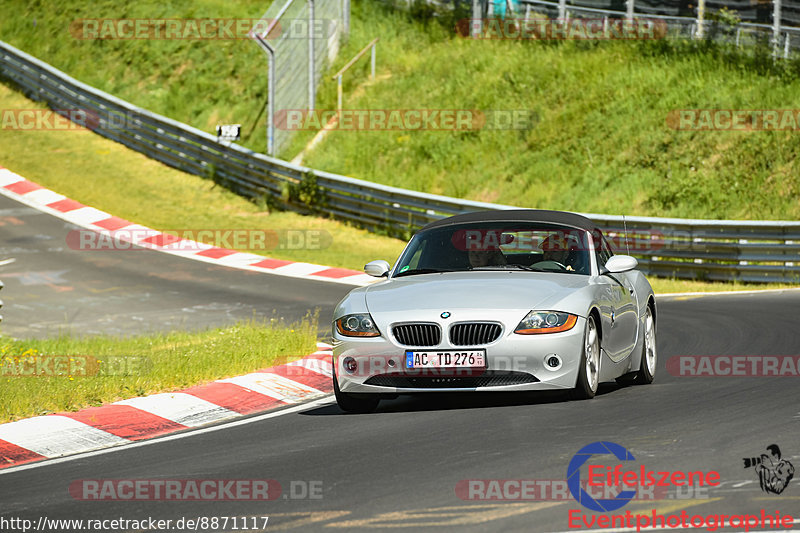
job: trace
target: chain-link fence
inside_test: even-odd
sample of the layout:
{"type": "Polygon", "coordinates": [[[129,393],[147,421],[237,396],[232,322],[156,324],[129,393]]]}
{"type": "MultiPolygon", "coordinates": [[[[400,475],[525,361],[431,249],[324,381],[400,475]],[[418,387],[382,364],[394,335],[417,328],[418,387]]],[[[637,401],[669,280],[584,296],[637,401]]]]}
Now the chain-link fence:
{"type": "Polygon", "coordinates": [[[469,31],[476,39],[482,33],[480,21],[486,23],[487,19],[517,19],[546,18],[555,23],[561,24],[576,19],[599,20],[605,26],[621,19],[658,21],[659,28],[666,31],[658,37],[693,39],[706,39],[743,46],[767,46],[775,57],[788,57],[792,51],[800,51],[800,0],[383,0],[398,7],[423,4],[442,12],[464,11],[465,3],[470,5],[469,31]]]}
{"type": "Polygon", "coordinates": [[[763,2],[759,0],[743,2],[719,1],[651,0],[563,0],[559,1],[535,0],[518,0],[515,16],[521,18],[542,15],[552,19],[589,18],[633,19],[640,18],[655,19],[661,21],[666,29],[666,37],[693,39],[700,38],[746,46],[769,43],[775,56],[787,57],[791,51],[800,49],[800,3],[781,0],[763,2]]]}
{"type": "MultiPolygon", "coordinates": [[[[517,16],[521,19],[541,15],[551,19],[568,20],[577,18],[602,19],[644,18],[661,21],[666,31],[666,37],[691,39],[698,37],[698,17],[663,14],[661,9],[651,9],[647,6],[637,2],[634,10],[629,11],[624,5],[628,2],[617,2],[609,0],[581,0],[577,2],[562,3],[543,0],[520,0],[517,16]],[[616,8],[620,3],[624,4],[622,10],[605,9],[596,5],[608,5],[616,8]]],[[[739,25],[734,28],[726,28],[712,20],[705,19],[701,23],[707,36],[719,40],[728,40],[737,44],[750,44],[754,35],[770,37],[771,27],[751,25],[739,25]]]]}
{"type": "Polygon", "coordinates": [[[280,110],[314,109],[317,89],[324,68],[334,60],[342,40],[349,31],[350,0],[288,0],[273,3],[263,17],[260,31],[251,35],[267,54],[269,63],[269,85],[267,131],[267,152],[272,156],[286,146],[292,132],[275,128],[276,112],[280,110]]]}

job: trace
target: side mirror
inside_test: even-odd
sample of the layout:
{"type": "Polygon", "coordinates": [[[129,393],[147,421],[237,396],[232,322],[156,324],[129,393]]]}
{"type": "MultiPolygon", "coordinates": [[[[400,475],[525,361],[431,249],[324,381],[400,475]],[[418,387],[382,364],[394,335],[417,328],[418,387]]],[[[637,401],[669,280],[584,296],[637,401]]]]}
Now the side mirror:
{"type": "Polygon", "coordinates": [[[391,268],[388,262],[384,260],[376,260],[370,262],[365,265],[364,269],[365,273],[371,276],[376,277],[383,277],[387,276],[391,268]]]}
{"type": "Polygon", "coordinates": [[[605,272],[602,273],[620,273],[629,271],[634,269],[638,266],[638,262],[634,257],[627,255],[613,255],[604,266],[605,272]]]}

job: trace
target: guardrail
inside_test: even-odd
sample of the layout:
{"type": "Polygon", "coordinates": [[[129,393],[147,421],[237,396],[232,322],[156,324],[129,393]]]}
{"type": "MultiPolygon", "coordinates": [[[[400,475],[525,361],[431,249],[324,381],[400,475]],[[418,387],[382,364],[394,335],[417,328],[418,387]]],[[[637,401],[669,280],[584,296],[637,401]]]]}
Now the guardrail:
{"type": "MultiPolygon", "coordinates": [[[[0,77],[12,82],[32,99],[47,102],[50,107],[63,113],[80,110],[91,128],[97,133],[180,170],[209,178],[247,197],[263,200],[267,205],[307,213],[323,214],[353,223],[370,230],[405,236],[427,223],[448,216],[472,211],[515,208],[510,206],[452,198],[381,185],[296,165],[233,145],[222,145],[213,135],[138,107],[80,82],[47,64],[5,43],[0,40],[0,77]]],[[[622,252],[627,244],[618,237],[626,224],[630,235],[631,253],[639,259],[642,270],[650,275],[713,280],[737,280],[759,282],[800,282],[800,222],[758,221],[716,221],[638,217],[626,218],[625,225],[621,216],[591,214],[587,216],[606,229],[622,252]]]]}

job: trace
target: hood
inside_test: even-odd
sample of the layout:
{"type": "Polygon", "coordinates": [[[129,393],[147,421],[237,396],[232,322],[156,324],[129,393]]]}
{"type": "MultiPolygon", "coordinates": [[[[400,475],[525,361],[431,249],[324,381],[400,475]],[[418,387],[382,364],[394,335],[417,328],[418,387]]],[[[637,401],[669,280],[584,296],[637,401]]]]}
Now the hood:
{"type": "Polygon", "coordinates": [[[370,312],[457,309],[520,309],[529,310],[556,303],[580,289],[589,285],[590,277],[582,275],[517,271],[489,271],[485,272],[469,272],[424,274],[398,278],[366,288],[366,304],[370,312]]]}

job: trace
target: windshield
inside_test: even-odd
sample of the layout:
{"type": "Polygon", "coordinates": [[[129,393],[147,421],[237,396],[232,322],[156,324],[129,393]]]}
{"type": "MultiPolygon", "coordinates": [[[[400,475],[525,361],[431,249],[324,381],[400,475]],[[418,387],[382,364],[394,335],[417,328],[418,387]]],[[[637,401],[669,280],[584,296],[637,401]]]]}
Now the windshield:
{"type": "Polygon", "coordinates": [[[394,276],[396,277],[444,272],[494,270],[527,270],[589,275],[591,271],[588,236],[586,231],[552,224],[513,221],[508,222],[474,223],[453,225],[426,230],[415,235],[400,258],[394,276]]]}

